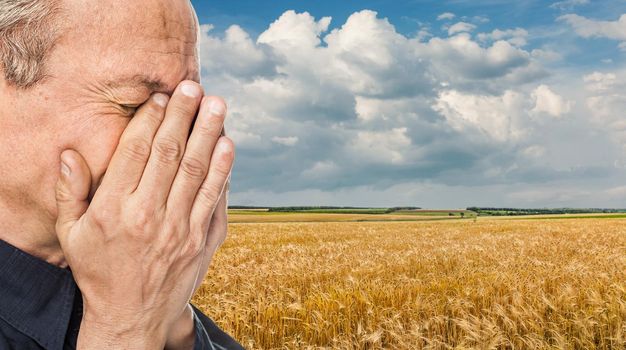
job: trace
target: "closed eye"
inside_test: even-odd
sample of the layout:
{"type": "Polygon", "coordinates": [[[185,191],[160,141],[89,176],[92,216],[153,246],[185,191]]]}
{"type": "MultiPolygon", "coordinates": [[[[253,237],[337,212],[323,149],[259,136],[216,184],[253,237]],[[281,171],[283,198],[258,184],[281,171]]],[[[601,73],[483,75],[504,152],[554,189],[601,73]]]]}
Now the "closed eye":
{"type": "Polygon", "coordinates": [[[119,104],[120,107],[126,115],[130,117],[134,115],[141,104],[119,104]]]}
{"type": "Polygon", "coordinates": [[[136,113],[137,109],[141,107],[146,101],[142,101],[144,102],[134,103],[118,103],[119,107],[124,111],[126,115],[131,116],[132,116],[136,113]]]}

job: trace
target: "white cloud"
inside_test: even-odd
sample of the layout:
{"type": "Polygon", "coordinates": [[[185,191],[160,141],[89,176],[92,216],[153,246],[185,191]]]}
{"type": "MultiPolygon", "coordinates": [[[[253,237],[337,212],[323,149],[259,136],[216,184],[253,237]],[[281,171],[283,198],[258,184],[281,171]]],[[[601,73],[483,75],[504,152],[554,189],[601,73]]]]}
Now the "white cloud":
{"type": "Polygon", "coordinates": [[[303,171],[301,175],[305,178],[309,178],[312,179],[332,176],[336,176],[340,174],[340,168],[334,161],[330,160],[326,160],[324,161],[319,161],[314,163],[313,166],[303,171]]]}
{"type": "Polygon", "coordinates": [[[531,110],[535,113],[545,113],[553,117],[558,118],[570,112],[572,104],[572,102],[565,99],[551,90],[547,85],[539,85],[532,93],[532,98],[535,102],[535,107],[531,110]]]}
{"type": "Polygon", "coordinates": [[[407,135],[408,129],[405,127],[392,129],[388,131],[362,131],[358,132],[351,146],[352,150],[357,156],[374,163],[389,164],[403,164],[406,160],[406,153],[410,150],[411,144],[411,140],[407,135]]]}
{"type": "Polygon", "coordinates": [[[308,12],[298,14],[293,9],[284,13],[280,18],[270,25],[268,29],[259,36],[257,42],[263,44],[268,44],[276,48],[286,49],[290,50],[307,49],[318,46],[320,42],[319,34],[326,32],[331,21],[331,17],[324,17],[317,22],[308,12]]]}
{"type": "Polygon", "coordinates": [[[437,20],[441,21],[442,20],[451,20],[455,18],[456,17],[455,14],[454,14],[450,12],[446,12],[441,14],[437,17],[437,20]]]}
{"type": "Polygon", "coordinates": [[[279,144],[287,146],[294,146],[299,140],[300,139],[296,136],[281,137],[275,136],[276,137],[272,137],[272,141],[279,144]]]}
{"type": "Polygon", "coordinates": [[[254,43],[248,34],[239,25],[234,25],[230,27],[225,31],[223,39],[218,38],[211,35],[213,29],[213,25],[201,25],[200,30],[200,44],[203,49],[201,57],[204,69],[210,71],[226,70],[231,74],[240,77],[249,77],[258,74],[267,74],[273,67],[265,52],[254,43]],[[236,56],[238,59],[231,59],[236,56]]]}
{"type": "Polygon", "coordinates": [[[472,32],[476,27],[475,25],[465,22],[458,22],[448,28],[448,35],[452,36],[452,35],[465,32],[472,32]]]}
{"type": "Polygon", "coordinates": [[[539,158],[543,157],[546,153],[546,148],[542,146],[536,145],[532,145],[522,150],[522,154],[527,157],[532,158],[539,158]]]}
{"type": "Polygon", "coordinates": [[[487,17],[483,16],[473,16],[472,19],[473,22],[476,23],[484,24],[485,23],[489,23],[490,21],[491,20],[487,17]]]}
{"type": "Polygon", "coordinates": [[[559,1],[554,3],[550,5],[550,8],[562,10],[570,10],[577,6],[586,5],[590,3],[590,0],[565,0],[563,1],[559,1]]]}
{"type": "Polygon", "coordinates": [[[261,140],[261,136],[253,133],[249,132],[242,131],[238,129],[232,129],[232,128],[228,130],[228,136],[236,140],[237,140],[237,147],[240,147],[253,149],[259,145],[261,140]]]}
{"type": "Polygon", "coordinates": [[[530,54],[526,51],[516,48],[505,41],[497,41],[488,47],[483,47],[466,33],[462,33],[446,39],[438,38],[432,38],[424,48],[430,59],[430,63],[436,68],[438,77],[443,78],[449,81],[455,80],[470,79],[501,78],[519,68],[528,67],[531,60],[530,54]]]}
{"type": "Polygon", "coordinates": [[[609,137],[610,137],[622,146],[622,154],[626,157],[626,71],[604,73],[600,72],[594,72],[583,77],[583,80],[588,94],[585,100],[589,113],[591,121],[609,137]]]}
{"type": "Polygon", "coordinates": [[[494,30],[490,33],[480,33],[476,36],[481,42],[504,40],[510,43],[515,46],[520,47],[525,46],[527,43],[528,32],[524,29],[520,28],[516,28],[514,29],[503,30],[497,29],[494,30]]]}
{"type": "MultiPolygon", "coordinates": [[[[232,26],[223,33],[217,33],[209,26],[203,26],[200,49],[202,58],[203,82],[209,92],[225,96],[229,105],[226,129],[240,150],[233,175],[233,198],[241,200],[235,204],[245,204],[246,194],[260,198],[270,191],[285,193],[271,198],[289,201],[313,192],[318,199],[360,197],[359,193],[378,193],[387,203],[395,198],[421,199],[423,194],[436,203],[442,199],[434,193],[445,190],[447,202],[458,203],[453,185],[461,175],[468,186],[488,186],[499,194],[490,199],[505,198],[506,186],[522,183],[516,191],[521,193],[534,183],[577,176],[597,179],[597,173],[585,173],[585,165],[595,165],[608,157],[613,170],[613,142],[626,145],[626,125],[619,124],[624,118],[624,73],[614,72],[577,74],[566,79],[549,75],[553,70],[544,66],[562,57],[549,45],[529,52],[524,45],[528,35],[525,29],[494,30],[474,37],[464,32],[442,37],[406,36],[398,32],[392,23],[372,11],[364,10],[353,14],[344,22],[329,32],[330,17],[317,19],[307,13],[285,12],[255,39],[240,26],[232,26]],[[571,146],[585,139],[590,156],[573,151],[571,146]],[[540,118],[541,113],[556,117],[568,114],[568,119],[540,118]],[[583,162],[579,172],[563,171],[583,162]],[[587,136],[592,130],[611,137],[587,136]],[[435,190],[424,189],[424,183],[430,183],[435,190]],[[419,188],[409,197],[407,188],[419,188]],[[574,109],[570,101],[581,101],[574,109]]],[[[467,195],[477,194],[467,187],[467,195]]]]}
{"type": "Polygon", "coordinates": [[[587,89],[593,92],[603,92],[611,90],[614,88],[617,82],[617,76],[613,73],[608,73],[594,72],[584,76],[583,80],[586,84],[587,89]]]}
{"type": "Polygon", "coordinates": [[[552,62],[560,60],[563,58],[561,54],[560,53],[553,50],[547,49],[533,49],[531,52],[531,56],[537,59],[538,60],[545,62],[552,62]]]}
{"type": "Polygon", "coordinates": [[[622,14],[618,20],[614,21],[601,21],[589,19],[585,17],[574,14],[569,14],[559,17],[559,20],[566,22],[575,30],[577,34],[585,38],[605,38],[622,41],[619,45],[619,48],[623,50],[626,45],[626,14],[622,14]]]}
{"type": "Polygon", "coordinates": [[[434,108],[446,118],[453,128],[461,132],[465,132],[477,129],[494,140],[500,142],[519,139],[524,133],[523,126],[518,117],[524,106],[523,96],[513,91],[507,91],[501,96],[490,96],[466,94],[453,90],[441,92],[434,108]]]}

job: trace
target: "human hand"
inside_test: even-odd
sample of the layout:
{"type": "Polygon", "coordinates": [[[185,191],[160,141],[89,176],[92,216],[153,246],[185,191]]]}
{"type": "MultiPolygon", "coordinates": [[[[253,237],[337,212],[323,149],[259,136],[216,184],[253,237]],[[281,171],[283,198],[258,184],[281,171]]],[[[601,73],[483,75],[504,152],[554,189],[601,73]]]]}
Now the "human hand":
{"type": "Polygon", "coordinates": [[[179,85],[169,102],[166,95],[156,94],[139,109],[124,132],[100,186],[89,204],[90,171],[84,159],[76,151],[66,150],[61,157],[66,167],[57,185],[58,218],[56,228],[60,243],[78,286],[83,294],[84,311],[78,346],[88,348],[94,345],[127,348],[163,348],[170,329],[183,316],[205,266],[225,234],[225,230],[209,230],[234,160],[234,147],[231,140],[221,135],[226,105],[218,98],[203,98],[201,86],[187,80],[179,85]],[[200,110],[190,137],[189,131],[199,104],[200,110]]]}
{"type": "MultiPolygon", "coordinates": [[[[203,260],[196,282],[194,289],[194,294],[202,283],[207,272],[210,263],[215,252],[223,242],[227,233],[227,215],[229,184],[230,180],[228,180],[222,195],[212,217],[207,242],[203,260]]],[[[185,311],[169,331],[165,348],[167,350],[192,349],[195,339],[194,312],[189,304],[188,310],[185,311]]]]}

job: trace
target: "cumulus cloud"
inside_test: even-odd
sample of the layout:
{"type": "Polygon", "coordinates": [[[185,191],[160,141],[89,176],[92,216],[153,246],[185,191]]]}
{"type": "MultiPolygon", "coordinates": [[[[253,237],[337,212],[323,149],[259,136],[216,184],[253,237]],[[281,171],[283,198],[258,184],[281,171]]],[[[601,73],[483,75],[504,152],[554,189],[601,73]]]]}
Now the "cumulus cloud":
{"type": "MultiPolygon", "coordinates": [[[[233,174],[233,200],[238,204],[276,204],[267,199],[268,193],[274,193],[272,200],[283,200],[282,204],[316,204],[292,202],[298,198],[337,200],[336,205],[350,196],[358,203],[359,193],[379,193],[387,204],[395,198],[407,200],[427,195],[436,202],[436,191],[422,187],[427,183],[448,194],[447,199],[453,203],[453,187],[462,177],[464,183],[475,187],[541,183],[567,178],[596,176],[602,164],[581,165],[582,153],[574,157],[568,143],[582,142],[589,129],[587,123],[612,135],[612,140],[621,144],[619,128],[626,102],[621,91],[622,73],[603,72],[574,77],[583,96],[573,96],[569,87],[549,81],[543,64],[559,55],[546,49],[525,50],[528,33],[523,28],[493,30],[473,37],[468,32],[452,30],[452,36],[409,36],[399,33],[393,24],[373,11],[365,10],[353,14],[330,31],[331,17],[316,18],[308,13],[285,12],[254,39],[243,27],[235,25],[218,34],[209,24],[201,27],[202,78],[208,92],[223,95],[230,105],[226,129],[237,145],[238,155],[233,174]],[[575,114],[573,100],[579,100],[584,111],[575,114]],[[573,121],[563,128],[563,120],[573,121]]],[[[614,154],[607,151],[599,158],[590,153],[595,162],[609,160],[613,169],[614,154]]],[[[521,194],[528,189],[521,187],[516,189],[521,194]]]]}
{"type": "Polygon", "coordinates": [[[273,142],[287,146],[293,146],[298,142],[299,138],[295,136],[281,137],[276,136],[272,138],[273,142]]]}
{"type": "Polygon", "coordinates": [[[531,60],[530,54],[526,51],[516,48],[506,41],[497,41],[487,47],[482,46],[464,32],[450,38],[434,38],[422,47],[431,60],[430,64],[435,68],[439,77],[445,77],[459,81],[470,79],[501,78],[520,68],[529,67],[531,60]]]}
{"type": "Polygon", "coordinates": [[[321,43],[320,38],[320,34],[327,31],[331,21],[331,17],[325,17],[317,21],[307,13],[301,13],[299,14],[292,10],[284,13],[280,18],[270,25],[268,29],[259,36],[257,43],[266,44],[281,50],[288,50],[307,49],[318,46],[321,43]]]}
{"type": "Polygon", "coordinates": [[[571,108],[572,102],[565,99],[551,90],[547,85],[539,85],[532,93],[532,98],[535,102],[535,107],[531,110],[536,113],[544,113],[554,117],[558,118],[570,112],[571,108]]]}
{"type": "Polygon", "coordinates": [[[240,78],[246,78],[250,79],[256,76],[261,76],[274,73],[275,68],[268,52],[254,43],[247,32],[237,25],[233,25],[226,30],[222,39],[211,35],[211,31],[215,28],[209,24],[205,24],[200,26],[201,37],[202,53],[204,57],[201,57],[204,69],[208,71],[227,71],[231,75],[240,78]]]}
{"type": "Polygon", "coordinates": [[[501,142],[518,139],[524,135],[523,122],[519,120],[524,102],[521,94],[508,90],[501,96],[489,96],[465,94],[453,90],[441,92],[434,108],[445,117],[452,127],[461,132],[465,132],[468,128],[477,130],[496,141],[501,142]]]}
{"type": "Polygon", "coordinates": [[[437,20],[441,21],[442,20],[451,20],[455,18],[456,17],[455,14],[454,14],[450,12],[445,12],[441,14],[437,17],[437,20]]]}
{"type": "Polygon", "coordinates": [[[569,14],[559,17],[559,20],[566,22],[575,30],[577,34],[585,38],[606,38],[621,41],[619,48],[623,50],[626,48],[626,14],[621,15],[619,19],[615,21],[606,21],[594,20],[575,14],[569,14]]]}
{"type": "Polygon", "coordinates": [[[349,146],[357,157],[364,158],[372,163],[389,164],[401,164],[408,160],[405,157],[405,153],[411,146],[411,140],[407,135],[408,128],[405,127],[401,128],[395,128],[385,132],[375,131],[361,131],[357,132],[356,137],[352,140],[352,144],[349,146]]]}
{"type": "Polygon", "coordinates": [[[596,71],[583,77],[583,80],[586,84],[586,88],[591,91],[596,93],[600,93],[609,91],[613,90],[618,82],[616,74],[612,73],[604,73],[596,71]]]}
{"type": "Polygon", "coordinates": [[[586,104],[590,112],[591,120],[595,123],[597,127],[604,129],[607,134],[612,137],[624,147],[624,154],[626,154],[626,82],[625,84],[626,72],[610,72],[606,73],[598,72],[594,72],[583,77],[584,82],[589,94],[586,99],[586,104]]]}
{"type": "Polygon", "coordinates": [[[468,32],[472,32],[475,28],[476,30],[476,26],[470,23],[464,22],[459,22],[454,24],[448,28],[448,35],[452,36],[453,35],[459,33],[468,32]]]}
{"type": "Polygon", "coordinates": [[[550,8],[562,10],[570,10],[577,6],[586,5],[590,3],[590,0],[565,0],[563,1],[559,1],[554,3],[550,5],[550,8]]]}
{"type": "Polygon", "coordinates": [[[522,28],[517,28],[513,29],[509,29],[505,30],[496,29],[489,33],[479,33],[476,37],[482,42],[504,40],[515,46],[520,47],[525,46],[527,43],[528,31],[522,28]]]}

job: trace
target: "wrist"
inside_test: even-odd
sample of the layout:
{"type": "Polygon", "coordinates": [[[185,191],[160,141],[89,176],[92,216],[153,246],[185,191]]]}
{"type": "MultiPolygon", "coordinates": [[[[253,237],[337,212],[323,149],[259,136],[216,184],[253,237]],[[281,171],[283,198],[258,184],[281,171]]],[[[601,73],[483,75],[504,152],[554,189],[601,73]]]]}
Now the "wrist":
{"type": "Polygon", "coordinates": [[[193,349],[196,337],[194,315],[193,309],[189,303],[180,317],[172,326],[168,333],[165,348],[166,350],[173,349],[193,349]]]}
{"type": "Polygon", "coordinates": [[[165,332],[161,331],[159,325],[134,321],[123,320],[112,317],[105,319],[97,318],[92,315],[85,313],[82,320],[78,337],[77,345],[77,349],[109,348],[138,349],[163,349],[165,342],[165,332]]]}

